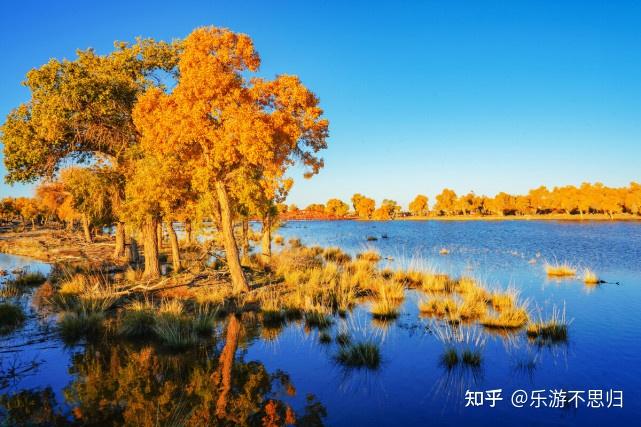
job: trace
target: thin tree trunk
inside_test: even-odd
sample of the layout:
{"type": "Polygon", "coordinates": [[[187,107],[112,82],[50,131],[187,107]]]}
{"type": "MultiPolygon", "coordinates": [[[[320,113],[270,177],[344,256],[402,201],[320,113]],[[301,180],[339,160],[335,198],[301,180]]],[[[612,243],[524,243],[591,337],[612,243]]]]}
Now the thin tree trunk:
{"type": "Polygon", "coordinates": [[[31,219],[32,231],[35,231],[36,230],[35,219],[31,219]]]}
{"type": "Polygon", "coordinates": [[[187,243],[189,244],[193,243],[193,233],[191,220],[186,220],[184,225],[185,229],[186,239],[187,243]]]}
{"type": "Polygon", "coordinates": [[[157,244],[159,249],[161,249],[163,246],[163,230],[162,223],[160,222],[158,222],[156,232],[157,230],[157,244]]]}
{"type": "Polygon", "coordinates": [[[134,265],[138,265],[140,261],[140,255],[137,240],[132,236],[130,239],[130,243],[126,246],[126,250],[125,252],[128,262],[134,265]]]}
{"type": "Polygon", "coordinates": [[[83,213],[81,223],[82,221],[82,225],[85,241],[88,242],[92,242],[93,240],[89,224],[89,220],[87,215],[83,213]]]}
{"type": "Polygon", "coordinates": [[[247,219],[243,219],[242,224],[242,252],[244,257],[249,257],[250,248],[249,241],[249,220],[247,219]]]}
{"type": "Polygon", "coordinates": [[[145,261],[144,278],[156,278],[160,276],[160,266],[158,254],[157,229],[158,221],[156,218],[150,217],[144,222],[142,229],[144,244],[144,259],[145,261]]]}
{"type": "Polygon", "coordinates": [[[171,246],[172,260],[173,271],[178,273],[181,269],[181,265],[179,246],[177,235],[171,221],[166,222],[170,242],[171,246]]]}
{"type": "Polygon", "coordinates": [[[269,265],[271,260],[271,218],[268,214],[263,220],[262,225],[262,229],[261,250],[262,248],[261,258],[264,265],[269,265]]]}
{"type": "Polygon", "coordinates": [[[115,239],[114,258],[118,259],[125,255],[125,238],[126,240],[125,232],[125,228],[124,223],[120,221],[116,223],[115,234],[115,239]]]}
{"type": "Polygon", "coordinates": [[[216,182],[215,186],[218,198],[218,202],[220,209],[220,216],[223,239],[227,262],[233,287],[236,292],[245,292],[249,291],[249,287],[242,270],[240,262],[238,248],[234,237],[232,220],[227,191],[223,182],[216,182]]]}
{"type": "Polygon", "coordinates": [[[219,396],[216,405],[216,415],[221,419],[226,418],[228,401],[232,386],[232,370],[235,358],[235,354],[238,346],[240,331],[240,324],[235,315],[231,315],[228,321],[225,344],[219,359],[220,373],[219,396]]]}

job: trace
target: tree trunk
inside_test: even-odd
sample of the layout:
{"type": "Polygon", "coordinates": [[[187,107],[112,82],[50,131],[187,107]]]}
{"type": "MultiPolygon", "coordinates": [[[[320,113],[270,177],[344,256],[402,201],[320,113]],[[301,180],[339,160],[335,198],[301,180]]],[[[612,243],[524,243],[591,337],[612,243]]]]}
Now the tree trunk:
{"type": "Polygon", "coordinates": [[[262,248],[261,258],[264,265],[269,265],[271,260],[271,218],[268,214],[263,220],[262,225],[262,229],[261,250],[262,248]]]}
{"type": "Polygon", "coordinates": [[[216,405],[216,414],[221,420],[226,418],[228,400],[232,387],[232,370],[235,359],[235,355],[238,345],[240,330],[240,324],[235,315],[231,315],[228,321],[225,344],[219,359],[220,373],[219,396],[216,405]]]}
{"type": "Polygon", "coordinates": [[[193,243],[193,235],[192,224],[190,220],[186,220],[184,226],[185,227],[186,241],[189,244],[193,243]]]}
{"type": "Polygon", "coordinates": [[[31,219],[32,231],[35,231],[36,230],[35,219],[31,219]]]}
{"type": "Polygon", "coordinates": [[[89,220],[87,215],[83,213],[81,223],[82,221],[82,225],[85,241],[88,242],[92,242],[93,240],[89,224],[89,220]]]}
{"type": "Polygon", "coordinates": [[[223,239],[227,262],[231,277],[233,287],[236,292],[245,292],[249,291],[249,287],[242,270],[239,257],[238,248],[234,237],[232,220],[227,191],[223,182],[216,182],[215,186],[218,198],[218,202],[220,209],[220,216],[223,239]]]}
{"type": "Polygon", "coordinates": [[[177,272],[181,271],[181,265],[179,247],[177,235],[173,226],[173,223],[170,221],[166,223],[169,236],[171,246],[172,260],[173,271],[177,272]]]}
{"type": "Polygon", "coordinates": [[[145,267],[143,276],[146,278],[156,278],[160,276],[160,266],[158,254],[157,228],[158,222],[157,218],[150,217],[145,222],[142,227],[142,231],[144,243],[144,255],[145,267]]]}
{"type": "Polygon", "coordinates": [[[157,234],[157,244],[159,249],[161,249],[163,245],[163,230],[162,223],[159,221],[157,225],[157,230],[156,228],[157,234]]]}
{"type": "Polygon", "coordinates": [[[249,257],[250,248],[249,239],[249,220],[247,219],[243,219],[242,224],[242,248],[243,256],[245,257],[249,257]]]}
{"type": "Polygon", "coordinates": [[[115,230],[115,239],[114,258],[118,259],[125,256],[125,227],[123,222],[117,222],[115,230]]]}
{"type": "Polygon", "coordinates": [[[134,265],[139,264],[140,260],[140,255],[137,240],[132,236],[130,239],[130,243],[126,247],[125,254],[128,262],[134,265]]]}

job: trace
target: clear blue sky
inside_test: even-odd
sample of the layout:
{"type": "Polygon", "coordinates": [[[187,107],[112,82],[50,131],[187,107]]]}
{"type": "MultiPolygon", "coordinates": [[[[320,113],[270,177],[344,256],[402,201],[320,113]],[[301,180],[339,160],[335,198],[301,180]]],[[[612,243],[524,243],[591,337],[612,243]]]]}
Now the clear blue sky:
{"type": "MultiPolygon", "coordinates": [[[[491,1],[341,2],[230,1],[174,2],[112,1],[91,7],[88,2],[35,2],[24,0],[3,3],[0,24],[3,61],[0,71],[0,116],[28,98],[28,92],[20,84],[26,72],[51,58],[74,57],[75,48],[93,47],[107,53],[115,39],[130,40],[139,35],[167,39],[186,36],[194,27],[205,25],[222,26],[251,35],[263,60],[260,75],[297,74],[320,98],[332,125],[329,148],[324,154],[326,168],[310,181],[298,179],[289,201],[303,205],[337,196],[347,200],[356,191],[378,199],[393,198],[405,205],[418,192],[432,197],[446,185],[460,193],[470,191],[492,195],[498,191],[521,192],[539,185],[577,184],[587,180],[618,186],[641,178],[641,1],[491,1]]],[[[0,196],[30,193],[30,187],[1,186],[0,196]]]]}

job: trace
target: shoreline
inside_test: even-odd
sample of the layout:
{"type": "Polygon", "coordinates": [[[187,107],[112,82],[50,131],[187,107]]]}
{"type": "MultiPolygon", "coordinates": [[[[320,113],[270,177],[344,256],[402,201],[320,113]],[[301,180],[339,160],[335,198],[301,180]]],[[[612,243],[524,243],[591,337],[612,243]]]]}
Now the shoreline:
{"type": "Polygon", "coordinates": [[[438,216],[416,217],[410,216],[391,219],[366,219],[354,217],[338,218],[320,218],[316,217],[304,218],[281,219],[286,222],[325,221],[349,221],[376,222],[405,221],[506,221],[556,221],[579,222],[641,222],[641,216],[624,215],[620,216],[615,215],[614,218],[601,214],[585,216],[581,218],[577,215],[572,215],[561,214],[557,215],[543,215],[503,216],[438,216]]]}

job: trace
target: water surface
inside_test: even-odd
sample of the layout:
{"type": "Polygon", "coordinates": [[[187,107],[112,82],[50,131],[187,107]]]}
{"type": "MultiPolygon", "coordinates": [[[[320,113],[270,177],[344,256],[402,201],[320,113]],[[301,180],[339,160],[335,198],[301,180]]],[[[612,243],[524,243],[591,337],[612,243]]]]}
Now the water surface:
{"type": "MultiPolygon", "coordinates": [[[[320,344],[318,330],[306,328],[302,322],[293,322],[277,329],[249,323],[239,330],[231,391],[228,398],[239,423],[259,424],[265,414],[265,402],[272,400],[275,408],[291,407],[300,423],[311,425],[320,420],[327,425],[603,425],[614,422],[620,425],[634,425],[641,414],[641,371],[639,364],[641,323],[637,320],[641,307],[641,224],[629,222],[469,221],[324,222],[287,222],[277,233],[287,238],[298,237],[305,243],[341,247],[352,253],[372,247],[380,252],[391,267],[428,266],[452,275],[471,275],[497,288],[515,287],[528,302],[533,315],[548,316],[554,308],[564,309],[570,322],[568,343],[541,347],[528,341],[523,332],[504,336],[473,326],[466,333],[483,341],[481,367],[448,369],[440,363],[445,345],[438,338],[442,326],[418,315],[416,291],[409,291],[399,320],[386,324],[373,322],[365,304],[343,318],[336,318],[329,335],[347,330],[355,339],[377,342],[381,349],[382,363],[378,370],[347,370],[336,363],[337,343],[320,344]],[[608,390],[623,391],[624,408],[590,408],[582,403],[579,408],[513,407],[509,396],[516,390],[582,390],[603,390],[605,401],[608,390]],[[581,269],[588,266],[610,283],[588,288],[578,279],[548,280],[542,267],[546,260],[568,261],[581,269]],[[465,407],[465,392],[502,389],[502,400],[493,407],[465,407]],[[441,248],[448,248],[449,255],[439,255],[441,248]]],[[[158,414],[168,412],[173,420],[194,417],[194,407],[201,408],[208,389],[217,400],[222,392],[207,387],[207,381],[224,371],[221,357],[229,340],[223,323],[216,338],[188,354],[167,354],[143,343],[107,342],[67,347],[53,335],[43,343],[28,345],[12,353],[2,353],[3,367],[10,356],[13,364],[38,359],[39,365],[0,390],[6,399],[24,392],[23,399],[49,403],[63,419],[100,420],[107,423],[137,422],[133,408],[154,408],[158,414]],[[165,399],[179,389],[182,399],[165,399]]],[[[29,333],[40,333],[47,323],[32,313],[30,321],[15,335],[0,338],[3,348],[24,342],[29,333]]],[[[1,269],[19,261],[14,257],[0,255],[1,269]]]]}

